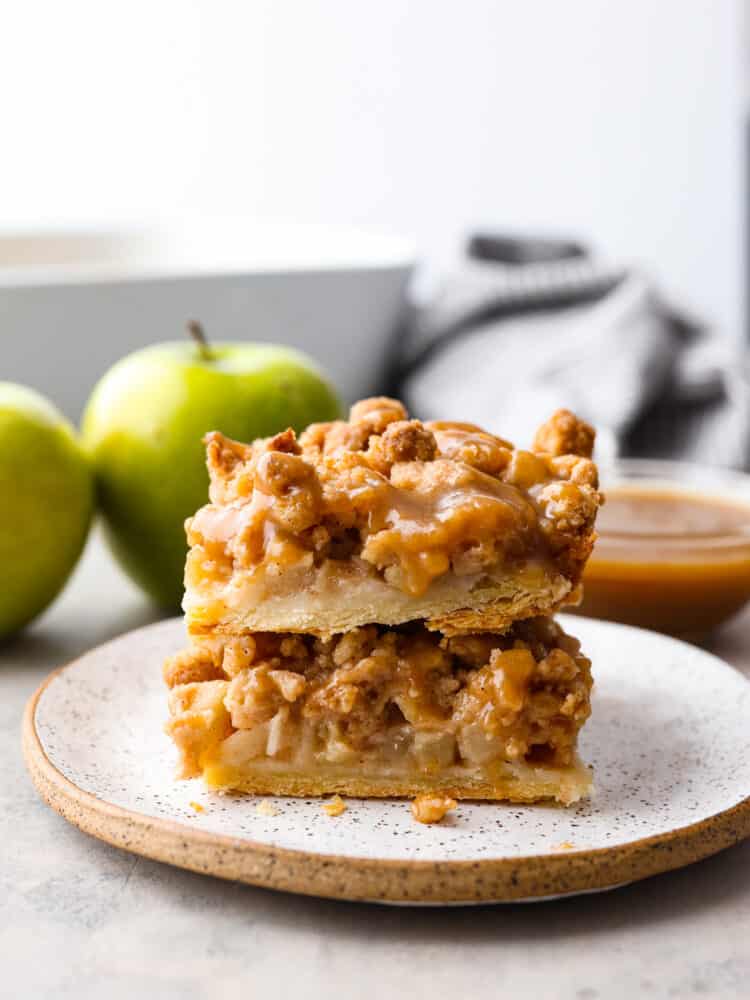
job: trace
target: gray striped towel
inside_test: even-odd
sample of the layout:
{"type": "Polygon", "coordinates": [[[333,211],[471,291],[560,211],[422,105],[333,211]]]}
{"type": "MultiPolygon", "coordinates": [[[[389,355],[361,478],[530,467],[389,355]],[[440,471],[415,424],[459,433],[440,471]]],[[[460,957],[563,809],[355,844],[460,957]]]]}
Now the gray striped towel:
{"type": "Polygon", "coordinates": [[[509,264],[494,260],[468,259],[458,272],[443,281],[415,307],[407,335],[401,341],[395,385],[414,414],[426,419],[469,420],[521,443],[529,441],[537,424],[556,407],[567,406],[598,427],[600,458],[622,455],[665,457],[743,467],[747,462],[747,395],[734,358],[723,338],[664,301],[648,278],[637,270],[600,264],[580,254],[570,258],[509,264]]]}

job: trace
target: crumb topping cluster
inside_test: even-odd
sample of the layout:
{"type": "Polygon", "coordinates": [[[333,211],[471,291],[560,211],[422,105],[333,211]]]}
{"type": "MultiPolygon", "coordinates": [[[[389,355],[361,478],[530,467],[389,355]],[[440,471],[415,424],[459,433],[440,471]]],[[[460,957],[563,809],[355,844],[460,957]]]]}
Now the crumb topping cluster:
{"type": "Polygon", "coordinates": [[[411,595],[423,595],[433,580],[451,571],[458,575],[483,573],[533,556],[552,561],[576,583],[593,543],[593,525],[599,501],[596,467],[590,459],[594,437],[592,429],[567,411],[559,411],[538,431],[532,451],[520,449],[472,424],[411,420],[402,404],[384,396],[355,403],[348,420],[312,425],[297,438],[291,429],[246,446],[215,432],[206,437],[211,502],[186,523],[190,551],[186,576],[188,587],[206,577],[228,580],[235,571],[259,567],[278,576],[291,566],[318,566],[327,560],[360,560],[394,586],[411,595]]]}
{"type": "Polygon", "coordinates": [[[425,824],[439,823],[448,813],[457,807],[456,800],[448,796],[438,793],[424,793],[414,799],[411,806],[412,814],[416,821],[425,824]]]}

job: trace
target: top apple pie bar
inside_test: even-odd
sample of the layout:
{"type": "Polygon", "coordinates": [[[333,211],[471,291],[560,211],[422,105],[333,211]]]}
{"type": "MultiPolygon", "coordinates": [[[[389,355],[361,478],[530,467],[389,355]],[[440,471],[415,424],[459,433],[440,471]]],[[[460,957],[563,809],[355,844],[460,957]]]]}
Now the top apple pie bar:
{"type": "Polygon", "coordinates": [[[523,450],[471,424],[413,420],[397,400],[373,397],[353,405],[348,420],[312,425],[297,438],[291,429],[249,445],[235,442],[214,431],[206,437],[211,501],[187,522],[186,619],[190,633],[299,632],[328,636],[375,622],[387,627],[418,619],[446,635],[470,631],[502,632],[515,620],[546,614],[576,599],[581,573],[594,541],[593,526],[599,502],[596,467],[591,460],[594,430],[567,411],[558,411],[536,434],[532,450],[523,450]]]}

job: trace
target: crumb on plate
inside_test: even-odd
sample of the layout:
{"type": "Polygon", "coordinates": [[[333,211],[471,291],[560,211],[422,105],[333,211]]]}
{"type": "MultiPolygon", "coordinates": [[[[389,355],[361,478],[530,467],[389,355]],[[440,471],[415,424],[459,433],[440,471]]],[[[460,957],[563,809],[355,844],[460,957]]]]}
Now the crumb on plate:
{"type": "Polygon", "coordinates": [[[262,816],[271,817],[278,815],[278,810],[274,807],[272,803],[266,800],[263,800],[256,805],[256,812],[262,816]]]}
{"type": "Polygon", "coordinates": [[[416,796],[411,805],[412,814],[417,821],[424,824],[433,824],[441,821],[448,812],[456,808],[457,804],[456,800],[445,795],[437,793],[427,793],[416,796]]]}
{"type": "Polygon", "coordinates": [[[575,845],[569,841],[564,841],[559,844],[554,846],[552,850],[559,851],[566,851],[575,849],[575,845]]]}
{"type": "Polygon", "coordinates": [[[205,807],[199,803],[194,801],[190,801],[189,804],[192,809],[197,813],[201,813],[205,812],[205,807]]]}
{"type": "Polygon", "coordinates": [[[330,817],[335,817],[342,815],[347,809],[347,805],[339,794],[335,795],[328,801],[323,804],[323,809],[330,817]]]}

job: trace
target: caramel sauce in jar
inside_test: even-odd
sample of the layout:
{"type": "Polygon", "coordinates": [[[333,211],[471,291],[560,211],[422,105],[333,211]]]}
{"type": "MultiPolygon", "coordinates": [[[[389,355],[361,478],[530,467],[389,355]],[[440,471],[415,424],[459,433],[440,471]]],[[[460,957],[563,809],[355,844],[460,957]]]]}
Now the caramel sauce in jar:
{"type": "MultiPolygon", "coordinates": [[[[739,491],[723,489],[708,478],[705,493],[699,485],[644,480],[624,482],[605,488],[606,501],[597,520],[598,538],[584,574],[584,596],[579,613],[676,634],[699,635],[711,631],[741,609],[750,598],[750,489],[744,497],[739,491]]],[[[736,483],[746,479],[740,474],[726,473],[736,483]]]]}

